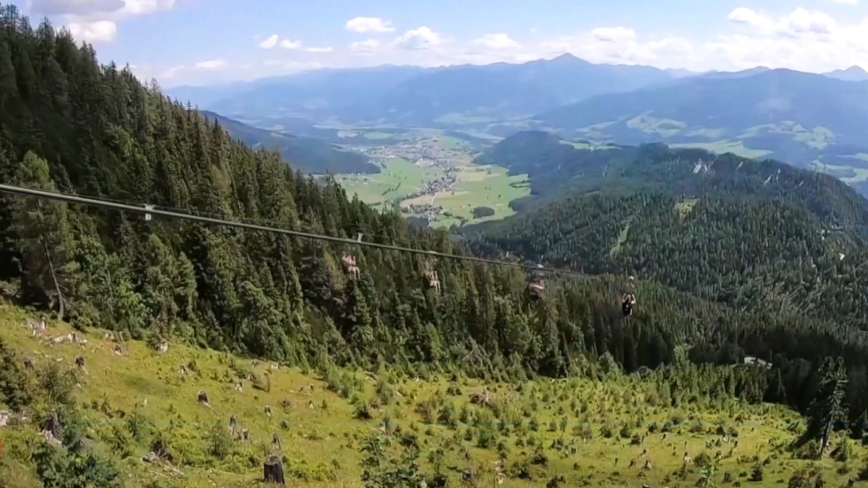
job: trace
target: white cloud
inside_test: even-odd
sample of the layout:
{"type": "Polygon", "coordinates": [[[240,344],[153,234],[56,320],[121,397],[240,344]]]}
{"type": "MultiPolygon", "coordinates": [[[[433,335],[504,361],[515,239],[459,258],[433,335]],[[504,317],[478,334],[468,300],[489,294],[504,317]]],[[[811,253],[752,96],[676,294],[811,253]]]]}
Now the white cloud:
{"type": "Polygon", "coordinates": [[[394,45],[399,48],[411,50],[420,50],[429,49],[438,46],[441,42],[440,36],[425,25],[417,29],[409,30],[395,40],[394,45]]]}
{"type": "Polygon", "coordinates": [[[857,5],[859,2],[859,0],[827,0],[833,3],[843,4],[852,5],[857,5]]]}
{"type": "Polygon", "coordinates": [[[30,4],[31,10],[37,13],[45,15],[83,15],[115,12],[120,10],[126,6],[124,0],[31,0],[30,4]]]}
{"type": "Polygon", "coordinates": [[[41,15],[56,15],[63,24],[67,26],[75,38],[80,41],[95,43],[113,42],[117,36],[117,24],[125,18],[152,13],[161,10],[171,9],[175,4],[175,0],[31,0],[29,4],[31,11],[41,15]]]}
{"type": "Polygon", "coordinates": [[[221,59],[215,59],[217,60],[212,60],[197,62],[195,65],[195,69],[214,70],[222,69],[228,66],[228,61],[221,59]]]}
{"type": "Polygon", "coordinates": [[[284,49],[292,50],[302,48],[302,40],[295,40],[285,39],[281,40],[277,34],[273,34],[258,44],[260,48],[269,50],[279,46],[284,49]]]}
{"type": "Polygon", "coordinates": [[[392,25],[391,21],[386,21],[380,18],[374,17],[357,17],[347,21],[345,26],[346,30],[354,32],[363,33],[375,32],[380,33],[392,32],[396,30],[392,25]]]}
{"type": "Polygon", "coordinates": [[[747,8],[742,7],[734,10],[728,17],[731,22],[743,24],[759,30],[764,35],[774,35],[797,36],[810,33],[817,34],[829,34],[837,28],[837,22],[827,14],[818,11],[810,12],[802,8],[798,8],[788,15],[776,21],[747,8]]]}
{"type": "Polygon", "coordinates": [[[368,54],[372,53],[377,50],[380,45],[380,41],[373,39],[368,39],[370,40],[354,42],[349,46],[349,50],[354,53],[368,54]]]}
{"type": "Polygon", "coordinates": [[[302,45],[302,41],[299,40],[293,41],[286,39],[285,39],[281,41],[280,46],[284,49],[294,50],[295,49],[300,49],[302,45]]]}
{"type": "Polygon", "coordinates": [[[632,29],[620,26],[616,27],[610,27],[598,28],[591,31],[591,35],[597,40],[604,42],[628,42],[634,40],[636,37],[636,32],[632,29]]]}
{"type": "Polygon", "coordinates": [[[175,0],[124,0],[125,6],[120,12],[126,15],[139,15],[146,14],[158,11],[171,9],[175,4],[175,0]]]}
{"type": "Polygon", "coordinates": [[[185,66],[179,65],[168,68],[159,74],[158,79],[163,80],[169,80],[175,78],[181,71],[185,70],[185,66]]]}
{"type": "Polygon", "coordinates": [[[829,16],[821,12],[809,12],[801,8],[799,8],[791,14],[782,20],[782,27],[794,34],[812,33],[821,34],[828,34],[835,30],[837,26],[836,21],[829,16]]]}
{"type": "Polygon", "coordinates": [[[748,9],[740,8],[730,13],[729,20],[746,25],[746,29],[734,34],[723,35],[702,45],[707,57],[712,58],[716,57],[737,69],[742,69],[762,65],[774,68],[787,68],[815,72],[820,72],[857,65],[868,66],[868,19],[856,24],[840,24],[826,13],[798,8],[789,14],[776,20],[748,9]]]}
{"type": "Polygon", "coordinates": [[[273,34],[259,44],[259,47],[263,49],[273,49],[277,45],[279,41],[279,37],[277,34],[273,34]]]}
{"type": "MultiPolygon", "coordinates": [[[[275,36],[258,38],[256,42],[279,51],[285,43],[302,53],[335,53],[330,55],[288,60],[276,59],[252,62],[253,68],[242,70],[233,63],[232,69],[194,70],[192,64],[171,73],[177,83],[200,80],[204,83],[243,78],[248,79],[327,67],[360,67],[386,64],[432,66],[463,64],[487,64],[495,62],[522,62],[542,58],[550,58],[568,52],[594,63],[640,64],[666,68],[680,68],[698,71],[711,69],[734,70],[763,66],[818,72],[858,65],[868,68],[868,20],[852,20],[842,15],[836,18],[825,13],[801,8],[775,13],[741,7],[709,21],[709,31],[721,31],[716,37],[698,35],[688,38],[670,34],[656,35],[624,25],[602,25],[568,35],[549,35],[544,28],[520,43],[503,33],[493,33],[474,39],[458,40],[424,26],[407,31],[389,41],[375,35],[348,44],[345,49],[335,46],[305,46],[299,41],[275,36]],[[326,63],[313,63],[313,59],[330,61],[326,63]]],[[[350,21],[347,28],[356,32],[383,32],[382,28],[394,30],[391,23],[383,21],[378,23],[350,21]]]]}
{"type": "Polygon", "coordinates": [[[521,47],[521,45],[512,39],[505,33],[498,33],[496,34],[487,34],[481,38],[474,40],[473,45],[490,49],[516,49],[521,47]]]}
{"type": "Polygon", "coordinates": [[[97,22],[83,23],[71,22],[67,26],[74,38],[91,43],[105,43],[114,41],[117,34],[117,27],[115,23],[110,21],[95,21],[97,22]]]}
{"type": "Polygon", "coordinates": [[[729,14],[728,19],[733,22],[759,26],[764,18],[759,15],[754,10],[742,7],[738,7],[729,14]]]}

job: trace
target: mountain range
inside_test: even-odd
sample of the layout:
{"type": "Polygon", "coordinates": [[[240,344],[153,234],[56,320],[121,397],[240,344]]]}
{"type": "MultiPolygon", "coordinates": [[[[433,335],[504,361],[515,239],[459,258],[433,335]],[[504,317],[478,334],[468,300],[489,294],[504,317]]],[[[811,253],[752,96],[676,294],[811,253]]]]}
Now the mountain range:
{"type": "Polygon", "coordinates": [[[488,122],[533,115],[542,111],[604,93],[628,92],[646,85],[683,77],[684,71],[668,71],[646,66],[595,64],[566,54],[550,60],[538,60],[520,64],[497,63],[483,66],[467,65],[432,68],[393,66],[360,69],[322,70],[284,77],[219,87],[180,87],[167,91],[171,96],[192,101],[204,108],[229,116],[259,117],[270,116],[303,116],[319,121],[339,121],[345,123],[392,124],[406,126],[455,126],[482,121],[488,122]]]}
{"type": "Polygon", "coordinates": [[[760,70],[725,75],[707,74],[682,80],[668,85],[621,94],[603,95],[535,115],[537,126],[559,131],[565,135],[593,140],[632,144],[662,141],[667,143],[696,145],[720,152],[730,151],[753,157],[772,156],[800,166],[818,163],[834,166],[862,168],[867,166],[863,154],[868,152],[865,138],[868,119],[868,82],[849,82],[820,75],[787,70],[760,70]]]}
{"type": "Polygon", "coordinates": [[[467,65],[432,68],[389,66],[359,69],[331,69],[217,87],[180,87],[169,92],[173,97],[188,99],[204,108],[231,117],[253,120],[262,127],[279,126],[314,137],[324,136],[323,127],[358,126],[408,128],[436,128],[505,137],[529,129],[556,131],[568,139],[632,145],[655,142],[703,148],[718,153],[732,152],[747,157],[769,157],[832,174],[868,192],[868,73],[856,66],[821,74],[760,67],[734,72],[713,71],[698,73],[641,66],[594,64],[568,54],[552,59],[516,64],[467,65]]]}
{"type": "MultiPolygon", "coordinates": [[[[500,124],[519,127],[528,123],[527,118],[599,96],[617,94],[630,98],[635,92],[676,87],[683,88],[711,80],[733,82],[775,72],[778,79],[813,75],[789,70],[773,70],[763,66],[735,72],[711,71],[701,73],[636,65],[593,64],[568,53],[552,59],[542,59],[519,64],[464,65],[428,68],[389,65],[355,69],[327,69],[233,84],[201,87],[181,86],[166,91],[170,96],[230,117],[250,119],[269,118],[299,118],[321,123],[388,125],[408,127],[479,128],[498,130],[500,124]]],[[[820,80],[868,81],[868,73],[857,66],[813,76],[820,80]]],[[[841,86],[832,82],[818,89],[835,90],[841,86]]]]}

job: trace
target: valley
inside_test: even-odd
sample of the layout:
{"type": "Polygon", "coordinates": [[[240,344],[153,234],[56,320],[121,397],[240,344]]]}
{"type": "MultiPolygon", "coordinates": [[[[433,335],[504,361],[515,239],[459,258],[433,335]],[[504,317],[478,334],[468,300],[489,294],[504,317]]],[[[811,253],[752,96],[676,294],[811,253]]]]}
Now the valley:
{"type": "MultiPolygon", "coordinates": [[[[395,142],[395,133],[427,128],[467,135],[488,143],[527,130],[543,130],[558,133],[563,139],[632,145],[662,142],[677,147],[697,147],[721,154],[728,152],[751,158],[772,158],[800,167],[840,176],[860,192],[868,192],[868,178],[859,155],[867,152],[864,127],[868,108],[868,75],[858,67],[820,74],[783,69],[754,68],[737,72],[692,73],[686,76],[642,66],[598,65],[567,55],[515,65],[466,66],[432,69],[392,67],[366,72],[336,72],[300,75],[274,81],[274,86],[227,95],[221,102],[205,97],[206,106],[226,115],[250,117],[261,121],[281,119],[279,106],[296,115],[282,130],[301,131],[337,144],[366,145],[374,141],[395,142]],[[364,136],[333,138],[329,127],[367,127],[364,136]],[[329,100],[331,110],[311,110],[309,100],[329,100]],[[582,92],[563,80],[584,81],[582,92]],[[359,85],[376,80],[378,86],[359,85]],[[477,89],[483,79],[486,90],[477,89]]],[[[196,100],[196,90],[181,91],[196,100]]]]}
{"type": "Polygon", "coordinates": [[[431,226],[448,228],[454,225],[498,219],[514,214],[509,202],[530,195],[526,175],[508,175],[505,168],[494,165],[477,165],[472,162],[478,149],[466,141],[435,131],[417,131],[404,134],[400,142],[385,146],[356,148],[382,167],[378,174],[338,174],[335,179],[346,189],[349,196],[358,195],[361,200],[378,208],[397,207],[405,216],[423,219],[431,226]]]}

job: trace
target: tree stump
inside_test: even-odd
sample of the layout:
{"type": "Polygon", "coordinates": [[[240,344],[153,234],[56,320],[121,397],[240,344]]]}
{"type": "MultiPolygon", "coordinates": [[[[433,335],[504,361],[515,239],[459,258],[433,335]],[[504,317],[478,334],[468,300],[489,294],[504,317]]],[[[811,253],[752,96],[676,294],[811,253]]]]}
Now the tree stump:
{"type": "Polygon", "coordinates": [[[199,403],[210,408],[210,404],[208,396],[206,392],[202,390],[200,390],[197,395],[197,399],[199,403]]]}
{"type": "Polygon", "coordinates": [[[56,412],[50,414],[46,419],[41,433],[48,442],[60,445],[63,438],[63,429],[57,413],[56,412]]]}
{"type": "Polygon", "coordinates": [[[263,464],[264,476],[264,482],[274,484],[285,485],[284,475],[282,462],[280,458],[274,455],[270,455],[263,464]]]}

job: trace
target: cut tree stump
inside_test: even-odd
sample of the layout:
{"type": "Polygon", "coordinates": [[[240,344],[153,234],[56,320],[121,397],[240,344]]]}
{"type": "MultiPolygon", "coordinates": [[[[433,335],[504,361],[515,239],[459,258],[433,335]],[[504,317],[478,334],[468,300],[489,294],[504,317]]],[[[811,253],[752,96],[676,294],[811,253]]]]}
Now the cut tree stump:
{"type": "Polygon", "coordinates": [[[197,399],[199,403],[205,406],[210,408],[210,404],[209,399],[207,394],[204,390],[200,390],[197,394],[197,399]]]}
{"type": "Polygon", "coordinates": [[[270,455],[263,464],[264,474],[264,482],[274,484],[285,485],[283,466],[281,459],[274,455],[270,455]]]}

